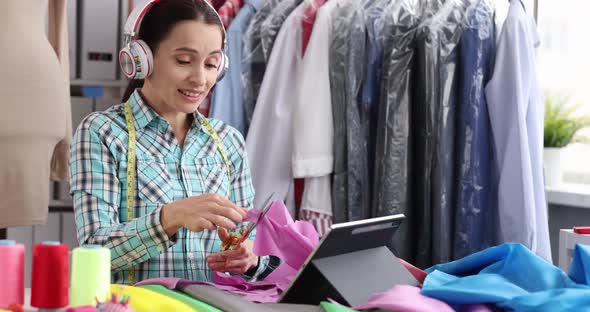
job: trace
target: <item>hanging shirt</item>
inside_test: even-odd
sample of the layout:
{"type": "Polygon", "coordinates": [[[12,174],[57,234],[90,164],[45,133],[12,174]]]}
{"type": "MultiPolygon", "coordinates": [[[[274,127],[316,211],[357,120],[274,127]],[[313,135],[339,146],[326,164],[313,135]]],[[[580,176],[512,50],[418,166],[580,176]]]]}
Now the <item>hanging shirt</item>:
{"type": "Polygon", "coordinates": [[[476,6],[468,18],[467,23],[468,27],[464,31],[460,42],[459,85],[460,95],[458,110],[457,148],[458,154],[456,192],[454,245],[453,258],[458,259],[494,245],[494,228],[492,223],[494,207],[492,200],[492,178],[491,174],[493,155],[491,132],[487,103],[485,96],[485,86],[491,78],[495,51],[495,26],[493,18],[493,9],[489,0],[478,0],[476,6]]]}
{"type": "Polygon", "coordinates": [[[497,238],[498,242],[520,242],[547,260],[552,261],[549,241],[547,207],[543,177],[542,157],[543,139],[544,104],[537,71],[536,50],[540,43],[538,34],[533,17],[525,11],[523,1],[511,1],[507,18],[503,25],[497,46],[496,59],[493,75],[485,90],[487,98],[496,158],[495,168],[498,186],[497,203],[498,207],[497,238]]]}
{"type": "MultiPolygon", "coordinates": [[[[320,177],[330,175],[333,170],[333,136],[332,110],[330,92],[329,69],[329,43],[332,27],[331,23],[332,13],[337,6],[338,0],[335,0],[318,10],[313,32],[312,31],[309,44],[301,64],[301,77],[298,100],[293,110],[293,140],[292,169],[295,177],[308,178],[320,177]]],[[[310,210],[331,215],[331,206],[329,207],[317,207],[310,210]]],[[[306,180],[304,196],[310,188],[306,180]]],[[[310,204],[315,200],[308,199],[310,204]]],[[[329,177],[325,182],[329,182],[329,177]]]]}
{"type": "MultiPolygon", "coordinates": [[[[70,173],[78,240],[81,244],[99,244],[111,250],[112,282],[126,284],[128,280],[128,269],[132,267],[138,280],[167,276],[203,281],[213,281],[213,271],[208,268],[206,261],[207,256],[220,251],[221,243],[216,230],[206,230],[196,233],[182,227],[172,238],[167,235],[160,221],[161,208],[166,204],[192,196],[215,193],[226,196],[240,207],[251,208],[254,195],[243,137],[234,129],[216,120],[209,121],[217,132],[229,158],[231,177],[227,176],[226,166],[213,139],[202,125],[202,116],[197,113],[193,114],[193,122],[181,150],[168,123],[144,102],[137,90],[129,97],[137,134],[136,152],[137,162],[135,208],[135,219],[120,222],[120,214],[127,211],[127,162],[128,132],[122,104],[114,106],[103,112],[96,112],[85,118],[77,130],[71,148],[70,173]]],[[[261,257],[258,274],[267,269],[268,257],[261,257]]]]}
{"type": "MultiPolygon", "coordinates": [[[[329,107],[330,113],[319,117],[324,117],[323,123],[332,126],[331,103],[327,102],[309,107],[313,113],[299,110],[309,102],[303,99],[316,98],[308,95],[315,94],[316,88],[305,90],[314,83],[305,77],[316,77],[312,80],[317,82],[317,74],[315,66],[320,66],[324,71],[322,77],[329,79],[328,62],[327,58],[329,48],[326,41],[315,43],[315,55],[320,54],[326,56],[323,62],[310,65],[309,57],[314,58],[313,56],[305,56],[307,47],[311,38],[318,10],[324,4],[326,0],[316,0],[306,6],[302,22],[302,57],[303,55],[301,78],[300,101],[294,109],[294,155],[298,154],[296,148],[298,147],[297,140],[302,138],[298,135],[302,133],[309,134],[309,117],[318,120],[316,113],[318,107],[329,107]]],[[[305,185],[302,191],[298,219],[310,222],[316,229],[321,237],[328,232],[332,223],[331,182],[331,169],[329,174],[317,177],[308,175],[299,185],[295,180],[296,195],[300,185],[305,185]]],[[[316,143],[317,136],[313,135],[306,144],[316,143]]],[[[327,31],[319,28],[332,25],[319,26],[314,33],[324,33],[327,31]]],[[[330,147],[327,157],[332,158],[332,141],[330,147]]],[[[327,90],[329,94],[329,81],[325,81],[327,90]]],[[[293,168],[294,175],[298,178],[298,172],[293,168]]],[[[327,131],[333,135],[333,128],[327,131]]],[[[297,161],[294,156],[293,163],[297,161]]]]}
{"type": "MultiPolygon", "coordinates": [[[[293,148],[293,123],[292,110],[297,102],[300,77],[301,51],[301,20],[304,8],[303,4],[297,7],[289,16],[280,30],[268,64],[268,69],[264,77],[256,107],[246,141],[247,149],[249,153],[254,187],[260,195],[255,198],[254,204],[259,206],[270,193],[275,192],[276,198],[285,199],[293,181],[291,159],[293,148]]],[[[296,215],[294,207],[288,207],[292,216],[296,215]]]]}
{"type": "MultiPolygon", "coordinates": [[[[261,25],[271,12],[278,4],[280,0],[266,0],[251,20],[244,34],[243,40],[242,71],[241,76],[243,105],[246,113],[246,133],[251,122],[260,88],[266,69],[266,60],[262,51],[261,40],[261,25]]],[[[236,63],[241,60],[235,60],[236,63]]]]}
{"type": "Polygon", "coordinates": [[[226,35],[227,46],[226,50],[229,59],[230,65],[225,77],[216,84],[213,92],[212,99],[211,117],[219,119],[240,131],[244,137],[246,134],[246,118],[244,109],[241,77],[242,69],[242,62],[243,36],[246,28],[256,12],[262,4],[263,0],[246,0],[244,5],[227,30],[226,35]]]}

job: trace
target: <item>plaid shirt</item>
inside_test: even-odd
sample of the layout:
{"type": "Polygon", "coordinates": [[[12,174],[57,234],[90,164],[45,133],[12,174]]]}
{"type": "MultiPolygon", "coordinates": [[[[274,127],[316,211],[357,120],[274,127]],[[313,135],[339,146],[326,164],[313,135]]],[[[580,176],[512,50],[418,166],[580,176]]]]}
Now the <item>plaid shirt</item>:
{"type": "MultiPolygon", "coordinates": [[[[124,103],[114,106],[103,112],[92,113],[82,121],[76,132],[71,147],[70,173],[78,240],[82,244],[98,244],[111,249],[112,283],[127,283],[129,266],[134,266],[136,281],[158,277],[177,277],[191,280],[212,281],[213,271],[209,270],[206,261],[207,255],[220,251],[221,242],[216,231],[192,232],[183,227],[172,237],[167,236],[160,222],[161,209],[165,204],[192,196],[208,193],[216,193],[226,196],[240,207],[252,208],[254,194],[244,140],[239,132],[217,120],[210,120],[211,124],[219,136],[229,158],[231,177],[227,176],[226,166],[213,139],[201,124],[202,116],[195,112],[193,124],[186,137],[183,150],[177,143],[170,125],[145,103],[136,89],[130,99],[137,135],[136,152],[137,164],[134,218],[126,222],[127,158],[128,133],[124,113],[124,103]]],[[[268,257],[261,257],[258,269],[254,275],[243,277],[253,280],[271,270],[268,257]]],[[[256,237],[254,231],[250,238],[256,237]]]]}

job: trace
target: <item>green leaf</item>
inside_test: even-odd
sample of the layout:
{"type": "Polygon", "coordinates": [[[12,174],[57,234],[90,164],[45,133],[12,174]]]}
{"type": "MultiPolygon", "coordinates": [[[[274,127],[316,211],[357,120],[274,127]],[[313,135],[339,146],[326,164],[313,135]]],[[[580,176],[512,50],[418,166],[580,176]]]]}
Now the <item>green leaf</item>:
{"type": "Polygon", "coordinates": [[[570,143],[573,137],[577,131],[585,127],[590,126],[590,116],[572,117],[580,107],[580,103],[574,104],[566,108],[566,106],[570,100],[570,96],[565,96],[553,94],[546,95],[544,130],[544,147],[563,147],[570,143]]]}

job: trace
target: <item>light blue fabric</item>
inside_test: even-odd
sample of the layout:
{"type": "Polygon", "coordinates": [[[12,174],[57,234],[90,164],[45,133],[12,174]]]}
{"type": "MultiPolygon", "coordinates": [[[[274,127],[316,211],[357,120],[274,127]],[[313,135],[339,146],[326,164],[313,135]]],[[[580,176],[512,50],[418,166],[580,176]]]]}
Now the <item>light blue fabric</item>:
{"type": "Polygon", "coordinates": [[[230,65],[229,69],[224,78],[216,84],[212,96],[212,105],[210,113],[210,117],[222,120],[236,129],[245,137],[246,135],[246,119],[242,97],[242,85],[241,81],[242,61],[243,35],[252,18],[262,3],[262,0],[247,0],[234,19],[226,31],[227,45],[226,51],[228,55],[230,65]]]}
{"type": "Polygon", "coordinates": [[[589,276],[586,270],[590,261],[590,248],[586,246],[576,246],[574,264],[570,273],[571,278],[564,272],[533,253],[521,244],[513,243],[507,243],[496,247],[492,247],[459,260],[434,266],[426,270],[429,274],[426,279],[422,290],[423,294],[446,302],[456,306],[464,304],[483,303],[491,303],[503,308],[521,311],[568,311],[572,309],[576,311],[585,311],[590,309],[590,287],[586,284],[575,283],[589,276]]]}
{"type": "Polygon", "coordinates": [[[494,175],[497,179],[497,213],[499,218],[496,223],[497,243],[510,242],[521,243],[551,262],[551,250],[549,241],[547,207],[542,163],[544,107],[543,95],[538,78],[536,50],[540,43],[534,19],[530,9],[526,12],[524,2],[515,0],[510,3],[508,15],[503,25],[496,49],[496,59],[493,75],[485,90],[494,144],[495,170],[494,175]]]}

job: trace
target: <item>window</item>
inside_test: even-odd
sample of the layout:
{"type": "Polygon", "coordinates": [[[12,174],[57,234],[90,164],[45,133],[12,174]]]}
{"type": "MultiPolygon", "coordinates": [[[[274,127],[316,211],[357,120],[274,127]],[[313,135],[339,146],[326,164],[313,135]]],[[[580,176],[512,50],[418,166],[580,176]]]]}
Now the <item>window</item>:
{"type": "MultiPolygon", "coordinates": [[[[538,0],[537,22],[541,43],[538,56],[540,79],[542,87],[546,93],[565,95],[571,97],[570,105],[577,103],[581,104],[578,114],[583,115],[590,115],[590,40],[588,40],[588,32],[590,28],[590,2],[586,0],[570,0],[566,1],[544,0],[538,0]]],[[[578,132],[574,138],[574,142],[564,148],[562,156],[563,180],[567,183],[581,183],[590,184],[590,127],[578,132]]]]}

